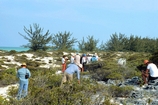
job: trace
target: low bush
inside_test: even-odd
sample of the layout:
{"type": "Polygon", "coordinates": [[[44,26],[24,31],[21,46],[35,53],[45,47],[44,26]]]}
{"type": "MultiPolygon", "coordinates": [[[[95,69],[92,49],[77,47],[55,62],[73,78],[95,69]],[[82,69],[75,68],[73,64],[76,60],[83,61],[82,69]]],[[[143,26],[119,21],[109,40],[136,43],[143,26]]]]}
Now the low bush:
{"type": "MultiPolygon", "coordinates": [[[[92,99],[92,96],[96,94],[97,92],[102,91],[105,89],[92,81],[81,79],[82,83],[80,84],[78,84],[76,79],[75,77],[74,81],[70,84],[65,83],[63,88],[61,88],[59,87],[61,82],[61,76],[50,76],[47,78],[46,74],[45,76],[41,76],[38,78],[30,79],[29,89],[29,93],[27,97],[26,98],[19,101],[16,100],[12,98],[11,100],[10,98],[10,103],[8,104],[19,105],[23,104],[28,105],[92,105],[97,103],[101,101],[95,101],[97,100],[101,100],[103,98],[101,97],[100,97],[101,99],[98,99],[99,97],[94,99],[92,99]]],[[[11,89],[10,93],[14,98],[15,96],[15,90],[17,91],[17,89],[16,89],[12,90],[11,89]]]]}
{"type": "Polygon", "coordinates": [[[16,71],[14,68],[13,69],[9,69],[1,71],[0,74],[0,86],[2,86],[16,83],[17,82],[16,71]]]}

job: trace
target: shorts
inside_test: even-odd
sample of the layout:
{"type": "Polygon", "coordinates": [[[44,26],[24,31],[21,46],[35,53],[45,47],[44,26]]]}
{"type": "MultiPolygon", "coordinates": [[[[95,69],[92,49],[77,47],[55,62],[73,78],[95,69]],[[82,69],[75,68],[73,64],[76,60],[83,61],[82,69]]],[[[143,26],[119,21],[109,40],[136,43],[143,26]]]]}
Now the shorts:
{"type": "Polygon", "coordinates": [[[149,76],[149,80],[153,80],[158,79],[158,77],[153,77],[149,76]]]}

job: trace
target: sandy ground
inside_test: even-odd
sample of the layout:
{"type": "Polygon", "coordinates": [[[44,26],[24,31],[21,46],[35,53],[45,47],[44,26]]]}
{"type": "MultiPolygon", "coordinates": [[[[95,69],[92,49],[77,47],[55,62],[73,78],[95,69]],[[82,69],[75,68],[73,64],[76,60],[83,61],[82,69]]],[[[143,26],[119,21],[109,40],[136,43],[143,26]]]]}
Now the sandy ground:
{"type": "Polygon", "coordinates": [[[8,94],[8,89],[11,87],[18,87],[18,84],[11,84],[13,85],[9,85],[5,87],[0,87],[0,96],[4,96],[2,97],[7,98],[8,94]]]}

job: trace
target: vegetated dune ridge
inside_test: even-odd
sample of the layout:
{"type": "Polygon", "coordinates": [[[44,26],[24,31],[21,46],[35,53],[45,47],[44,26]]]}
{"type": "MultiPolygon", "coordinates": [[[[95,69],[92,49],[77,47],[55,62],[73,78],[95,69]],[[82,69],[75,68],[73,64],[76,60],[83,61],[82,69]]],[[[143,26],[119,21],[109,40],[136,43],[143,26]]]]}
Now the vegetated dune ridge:
{"type": "MultiPolygon", "coordinates": [[[[62,52],[63,53],[53,54],[53,52],[46,52],[49,54],[45,56],[39,56],[38,54],[30,53],[19,53],[12,55],[13,54],[8,55],[2,54],[2,56],[0,56],[1,62],[3,59],[3,63],[1,67],[3,70],[4,68],[8,69],[11,67],[13,68],[14,67],[15,69],[19,67],[21,62],[18,61],[20,60],[17,60],[17,57],[22,56],[20,57],[24,57],[28,60],[35,61],[39,63],[40,63],[40,68],[48,68],[46,69],[55,68],[59,68],[57,69],[56,69],[56,73],[59,73],[60,70],[61,58],[63,54],[68,56],[69,57],[70,57],[70,53],[62,52]],[[8,66],[9,64],[10,66],[8,66]]],[[[126,69],[125,70],[130,68],[131,65],[129,64],[128,63],[132,63],[136,61],[140,62],[146,57],[150,55],[146,54],[132,53],[116,52],[107,52],[103,53],[99,53],[98,55],[99,55],[101,59],[99,60],[104,61],[107,63],[107,61],[111,63],[111,65],[116,64],[117,64],[117,60],[120,58],[125,58],[127,59],[127,64],[126,67],[122,67],[126,69]]],[[[140,103],[147,102],[148,99],[152,97],[151,92],[149,93],[148,94],[148,98],[147,95],[145,96],[142,95],[144,94],[140,94],[141,91],[142,93],[144,89],[139,85],[137,85],[138,80],[140,80],[136,77],[134,77],[131,79],[126,81],[126,80],[121,83],[117,83],[113,80],[109,80],[105,82],[106,81],[98,81],[98,83],[106,86],[111,84],[116,86],[118,85],[123,87],[125,85],[130,85],[132,84],[136,92],[133,94],[137,94],[136,96],[132,96],[132,95],[129,97],[135,97],[138,99],[133,99],[133,101],[129,101],[128,97],[126,101],[126,102],[131,103],[140,103]],[[139,98],[143,98],[140,102],[139,98]],[[138,91],[140,92],[137,92],[138,91]]],[[[125,100],[122,96],[122,98],[117,97],[117,99],[110,98],[112,103],[117,103],[121,104],[121,102],[124,103],[120,100],[125,100]]],[[[3,90],[3,92],[0,92],[3,96],[7,96],[7,92],[8,86],[4,87],[1,87],[1,90],[3,90]]],[[[154,97],[152,98],[153,102],[157,100],[154,97]]],[[[154,92],[157,90],[155,89],[156,90],[151,90],[154,92]]],[[[81,74],[83,78],[84,76],[86,76],[81,74]]],[[[12,86],[17,86],[17,84],[16,84],[12,86]]],[[[149,92],[148,88],[145,94],[148,90],[149,92]]],[[[109,66],[108,63],[107,66],[109,66]]],[[[132,65],[135,66],[137,65],[132,65]]],[[[118,68],[120,67],[119,65],[118,68]]],[[[134,69],[136,68],[131,68],[134,69]]],[[[80,54],[82,54],[81,52],[80,54]]],[[[11,86],[10,84],[9,86],[11,86]]],[[[96,95],[95,97],[97,97],[96,95]]]]}

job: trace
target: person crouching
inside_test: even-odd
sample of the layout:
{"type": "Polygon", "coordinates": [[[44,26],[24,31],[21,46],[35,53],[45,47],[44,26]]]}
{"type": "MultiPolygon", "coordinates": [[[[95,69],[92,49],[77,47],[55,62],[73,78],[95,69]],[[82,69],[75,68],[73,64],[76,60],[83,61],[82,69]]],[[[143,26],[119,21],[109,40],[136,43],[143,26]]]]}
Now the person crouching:
{"type": "Polygon", "coordinates": [[[78,64],[72,63],[68,65],[66,71],[65,69],[64,74],[61,84],[60,88],[61,87],[63,86],[63,83],[68,82],[70,83],[73,79],[73,74],[76,73],[79,85],[80,83],[80,72],[82,68],[82,64],[78,64]]]}
{"type": "Polygon", "coordinates": [[[146,70],[143,74],[146,79],[143,80],[146,80],[145,83],[146,84],[148,84],[149,81],[152,80],[158,79],[158,70],[157,66],[153,63],[149,62],[148,60],[144,60],[144,64],[147,65],[147,69],[146,70]],[[148,79],[149,80],[147,80],[147,79],[148,79]]]}

